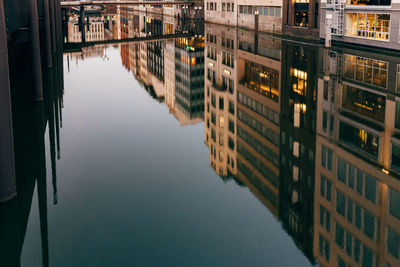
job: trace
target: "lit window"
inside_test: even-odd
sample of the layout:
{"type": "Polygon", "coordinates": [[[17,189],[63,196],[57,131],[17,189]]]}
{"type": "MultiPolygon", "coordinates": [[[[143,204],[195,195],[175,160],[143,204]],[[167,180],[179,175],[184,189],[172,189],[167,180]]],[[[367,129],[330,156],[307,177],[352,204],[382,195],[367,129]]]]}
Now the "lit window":
{"type": "Polygon", "coordinates": [[[346,35],[351,36],[370,39],[383,40],[389,40],[389,32],[390,18],[390,14],[361,13],[347,13],[346,22],[346,35]]]}
{"type": "Polygon", "coordinates": [[[307,86],[307,73],[303,71],[297,69],[293,69],[293,75],[294,79],[293,84],[293,92],[295,92],[299,94],[300,95],[305,95],[306,90],[307,86]]]}

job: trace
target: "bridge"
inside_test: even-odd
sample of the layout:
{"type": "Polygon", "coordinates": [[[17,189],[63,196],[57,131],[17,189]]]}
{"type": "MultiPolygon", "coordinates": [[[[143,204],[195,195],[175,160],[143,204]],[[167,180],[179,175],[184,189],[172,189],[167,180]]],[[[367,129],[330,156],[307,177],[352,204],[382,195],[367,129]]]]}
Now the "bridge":
{"type": "Polygon", "coordinates": [[[69,43],[65,43],[63,46],[63,52],[65,53],[76,52],[80,52],[82,48],[96,45],[117,44],[130,44],[140,42],[152,42],[160,40],[180,38],[191,37],[194,35],[190,33],[182,33],[180,34],[173,34],[158,36],[153,36],[139,37],[119,39],[110,40],[96,41],[89,42],[69,43]]]}
{"type": "Polygon", "coordinates": [[[190,5],[194,3],[194,1],[189,1],[185,0],[181,1],[141,1],[121,0],[91,0],[87,1],[64,1],[60,2],[61,7],[69,7],[88,6],[92,6],[113,5],[190,5]]]}

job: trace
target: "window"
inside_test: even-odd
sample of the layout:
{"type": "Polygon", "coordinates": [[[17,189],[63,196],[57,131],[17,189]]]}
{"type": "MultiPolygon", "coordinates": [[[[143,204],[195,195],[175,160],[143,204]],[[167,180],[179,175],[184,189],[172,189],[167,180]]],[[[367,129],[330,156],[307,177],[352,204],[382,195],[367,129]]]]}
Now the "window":
{"type": "MultiPolygon", "coordinates": [[[[349,232],[345,230],[340,224],[336,222],[336,226],[335,241],[346,253],[351,259],[358,263],[363,267],[372,267],[374,260],[374,256],[372,251],[349,232]]],[[[338,266],[346,267],[347,266],[343,259],[339,257],[338,266]]]]}
{"type": "Polygon", "coordinates": [[[232,138],[230,137],[228,137],[228,145],[231,150],[235,149],[234,148],[234,142],[232,138]]]}
{"type": "Polygon", "coordinates": [[[400,145],[392,143],[392,153],[391,164],[391,168],[398,170],[400,170],[400,145]]]}
{"type": "Polygon", "coordinates": [[[379,158],[378,157],[378,148],[380,140],[379,136],[370,133],[363,129],[357,128],[353,126],[342,121],[340,121],[339,128],[339,140],[356,149],[370,156],[375,159],[379,158]]]}
{"type": "Polygon", "coordinates": [[[338,180],[339,180],[345,184],[347,183],[347,177],[346,173],[347,163],[342,159],[338,157],[338,163],[337,176],[338,180]]]}
{"type": "Polygon", "coordinates": [[[229,80],[229,92],[233,94],[234,92],[234,81],[230,79],[229,80]]]}
{"type": "Polygon", "coordinates": [[[336,209],[339,214],[343,216],[345,216],[346,208],[346,198],[344,194],[343,194],[339,191],[337,191],[336,200],[336,209]]]}
{"type": "Polygon", "coordinates": [[[270,121],[277,125],[279,125],[279,114],[268,107],[253,99],[239,92],[238,95],[238,102],[257,113],[261,115],[270,121]],[[256,106],[256,109],[254,109],[254,106],[256,106]]]}
{"type": "Polygon", "coordinates": [[[338,246],[342,248],[344,248],[344,230],[342,226],[340,224],[336,223],[336,224],[335,241],[338,246]]]}
{"type": "Polygon", "coordinates": [[[227,66],[234,68],[234,55],[228,52],[223,51],[222,54],[222,63],[227,66]]]}
{"type": "Polygon", "coordinates": [[[207,57],[213,60],[217,60],[217,55],[216,48],[209,46],[207,48],[207,57]]]}
{"type": "Polygon", "coordinates": [[[232,101],[229,101],[229,113],[234,114],[235,113],[235,109],[234,104],[232,101]]]}
{"type": "Polygon", "coordinates": [[[232,3],[231,7],[231,11],[234,12],[234,3],[232,3]]]}
{"type": "Polygon", "coordinates": [[[214,112],[212,112],[211,115],[211,121],[215,126],[216,124],[216,116],[214,112]]]}
{"type": "Polygon", "coordinates": [[[398,64],[397,67],[397,92],[400,92],[400,64],[398,64]]]}
{"type": "Polygon", "coordinates": [[[396,128],[400,129],[400,101],[396,101],[396,110],[395,125],[396,128]]]}
{"type": "Polygon", "coordinates": [[[398,259],[400,258],[400,234],[395,231],[394,229],[389,226],[388,225],[387,244],[388,252],[394,257],[398,259]]]}
{"type": "Polygon", "coordinates": [[[225,11],[225,3],[222,3],[222,11],[225,11]]]}
{"type": "Polygon", "coordinates": [[[328,81],[324,81],[324,87],[323,91],[324,89],[323,94],[323,99],[327,101],[328,99],[328,90],[329,92],[328,84],[329,86],[328,81]]]}
{"type": "Polygon", "coordinates": [[[230,3],[227,3],[227,11],[230,11],[230,3]]]}
{"type": "Polygon", "coordinates": [[[303,97],[306,93],[307,83],[307,73],[301,70],[296,69],[292,69],[293,83],[293,92],[298,93],[296,94],[303,95],[303,97]]]}
{"type": "Polygon", "coordinates": [[[210,10],[213,10],[213,3],[211,1],[210,6],[210,10]]]}
{"type": "Polygon", "coordinates": [[[329,201],[331,201],[332,184],[330,180],[325,177],[326,176],[321,175],[321,179],[320,190],[321,196],[325,198],[329,201]]]}
{"type": "Polygon", "coordinates": [[[219,99],[219,109],[222,110],[224,109],[224,100],[221,96],[219,99]]]}
{"type": "Polygon", "coordinates": [[[281,7],[275,7],[275,16],[277,17],[281,17],[281,7]]]}
{"type": "Polygon", "coordinates": [[[351,36],[370,39],[381,40],[389,40],[389,32],[390,18],[390,14],[361,13],[346,13],[346,35],[351,36]]]}
{"type": "Polygon", "coordinates": [[[224,128],[224,117],[225,116],[221,115],[219,117],[219,126],[220,128],[224,128]]]}
{"type": "Polygon", "coordinates": [[[328,240],[326,239],[320,234],[319,237],[319,252],[320,256],[324,258],[328,261],[329,261],[330,257],[330,244],[328,240]]]}
{"type": "Polygon", "coordinates": [[[327,230],[329,233],[330,229],[330,221],[331,219],[330,212],[322,206],[320,206],[320,222],[321,226],[327,230]]]}
{"type": "Polygon", "coordinates": [[[324,132],[327,132],[328,116],[327,112],[325,111],[323,111],[323,115],[322,128],[324,132]]]}
{"type": "Polygon", "coordinates": [[[211,103],[212,107],[216,108],[216,97],[213,93],[211,96],[211,103]]]}
{"type": "Polygon", "coordinates": [[[358,5],[365,6],[365,5],[380,6],[385,5],[390,6],[391,4],[391,0],[347,0],[347,4],[354,5],[358,5]]]}
{"type": "Polygon", "coordinates": [[[390,187],[390,198],[389,213],[395,217],[399,219],[400,219],[400,192],[390,187]]]}
{"type": "Polygon", "coordinates": [[[326,168],[330,170],[332,170],[332,159],[333,153],[331,149],[323,145],[322,144],[321,155],[321,165],[326,168]]]}
{"type": "Polygon", "coordinates": [[[228,123],[228,128],[231,133],[235,133],[234,126],[234,122],[231,120],[229,120],[228,123]]]}
{"type": "Polygon", "coordinates": [[[344,54],[344,58],[345,68],[344,72],[344,76],[351,79],[360,81],[368,84],[372,84],[383,88],[387,87],[388,62],[356,56],[344,54]]]}

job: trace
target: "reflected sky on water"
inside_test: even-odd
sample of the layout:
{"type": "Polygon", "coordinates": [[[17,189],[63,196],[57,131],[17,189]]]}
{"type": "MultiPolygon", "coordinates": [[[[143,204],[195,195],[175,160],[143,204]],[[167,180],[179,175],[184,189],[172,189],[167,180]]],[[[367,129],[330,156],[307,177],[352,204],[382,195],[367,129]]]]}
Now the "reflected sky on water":
{"type": "MultiPolygon", "coordinates": [[[[27,84],[11,81],[13,92],[13,112],[18,198],[0,205],[1,221],[0,228],[8,245],[0,253],[12,267],[21,258],[21,266],[43,266],[47,258],[51,266],[332,266],[396,266],[400,262],[400,58],[394,55],[340,48],[326,50],[319,46],[284,40],[235,28],[189,20],[178,20],[116,7],[91,15],[85,21],[71,13],[64,25],[64,47],[53,90],[47,89],[42,110],[28,101],[27,84]]],[[[15,62],[24,61],[21,54],[15,62]]]]}

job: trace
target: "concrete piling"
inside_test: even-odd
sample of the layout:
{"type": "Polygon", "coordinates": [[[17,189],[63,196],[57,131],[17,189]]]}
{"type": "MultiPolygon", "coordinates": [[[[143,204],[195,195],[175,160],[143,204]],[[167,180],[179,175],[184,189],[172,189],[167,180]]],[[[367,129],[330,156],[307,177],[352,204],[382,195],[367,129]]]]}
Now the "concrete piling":
{"type": "Polygon", "coordinates": [[[16,195],[15,165],[14,158],[13,135],[11,109],[11,101],[9,75],[8,56],[5,18],[3,1],[0,1],[0,202],[8,200],[16,195]]]}

